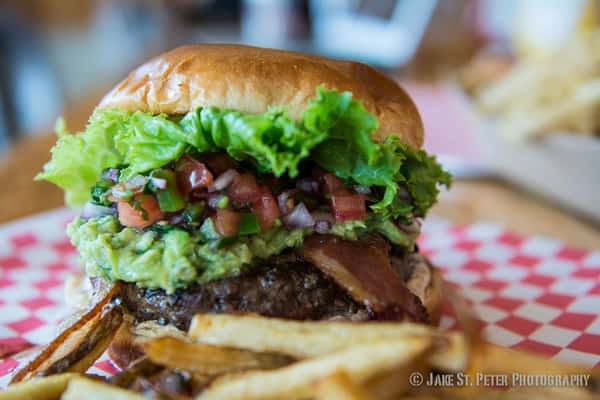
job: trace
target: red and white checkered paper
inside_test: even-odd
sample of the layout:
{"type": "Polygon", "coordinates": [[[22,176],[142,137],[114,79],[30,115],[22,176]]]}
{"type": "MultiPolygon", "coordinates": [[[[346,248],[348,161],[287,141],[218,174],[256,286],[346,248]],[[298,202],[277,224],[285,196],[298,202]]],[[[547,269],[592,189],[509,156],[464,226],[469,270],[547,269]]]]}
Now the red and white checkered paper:
{"type": "MultiPolygon", "coordinates": [[[[507,231],[495,224],[482,223],[466,226],[456,226],[435,218],[428,218],[420,242],[421,251],[443,270],[446,281],[460,288],[465,297],[470,300],[485,327],[484,332],[489,341],[504,346],[532,351],[564,360],[600,367],[600,251],[587,251],[570,248],[553,239],[535,236],[525,238],[507,231]]],[[[66,276],[79,268],[76,252],[64,234],[65,225],[73,218],[72,211],[58,210],[0,226],[0,355],[23,348],[30,344],[45,344],[56,334],[57,323],[72,311],[64,304],[63,283],[66,276]]],[[[0,360],[0,386],[7,382],[9,373],[19,364],[14,358],[8,357],[0,360]]],[[[107,359],[103,357],[93,368],[95,373],[111,373],[115,370],[107,359]]],[[[453,328],[456,323],[448,306],[441,320],[442,328],[453,328]]]]}

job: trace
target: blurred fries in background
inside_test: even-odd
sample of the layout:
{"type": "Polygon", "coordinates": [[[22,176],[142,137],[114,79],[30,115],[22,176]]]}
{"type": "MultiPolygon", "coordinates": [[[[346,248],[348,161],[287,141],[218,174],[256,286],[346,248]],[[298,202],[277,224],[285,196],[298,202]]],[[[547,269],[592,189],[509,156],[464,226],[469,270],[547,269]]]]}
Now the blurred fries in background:
{"type": "Polygon", "coordinates": [[[600,29],[575,36],[568,44],[547,58],[525,59],[520,61],[502,77],[480,88],[476,94],[476,102],[483,112],[498,117],[501,135],[511,139],[520,140],[557,132],[572,133],[587,135],[599,135],[600,129],[600,29]]]}

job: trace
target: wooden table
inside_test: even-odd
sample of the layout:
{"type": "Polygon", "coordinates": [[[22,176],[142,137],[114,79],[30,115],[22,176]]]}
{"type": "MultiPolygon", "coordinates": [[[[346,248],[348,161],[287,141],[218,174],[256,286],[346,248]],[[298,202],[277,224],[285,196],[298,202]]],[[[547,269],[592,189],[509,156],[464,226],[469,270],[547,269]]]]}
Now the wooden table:
{"type": "MultiPolygon", "coordinates": [[[[432,214],[445,218],[455,223],[467,224],[479,221],[492,221],[503,225],[516,232],[527,235],[532,234],[539,234],[551,236],[573,246],[589,249],[600,249],[600,228],[575,217],[535,196],[518,190],[502,182],[491,180],[460,180],[455,183],[450,191],[442,194],[439,203],[432,209],[432,214]]],[[[55,140],[55,136],[49,132],[39,135],[25,138],[15,144],[0,160],[0,181],[2,188],[0,199],[0,223],[39,212],[62,206],[63,199],[61,190],[47,182],[34,182],[33,178],[50,156],[49,150],[55,140]]],[[[66,118],[69,129],[81,129],[84,125],[87,117],[99,97],[92,97],[90,101],[70,108],[66,118]]]]}

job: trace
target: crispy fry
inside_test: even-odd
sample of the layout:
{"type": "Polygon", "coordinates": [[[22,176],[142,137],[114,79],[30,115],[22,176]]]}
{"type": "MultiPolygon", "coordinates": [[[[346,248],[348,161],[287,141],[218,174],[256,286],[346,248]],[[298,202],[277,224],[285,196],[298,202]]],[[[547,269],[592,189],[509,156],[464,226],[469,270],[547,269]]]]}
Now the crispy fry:
{"type": "Polygon", "coordinates": [[[60,400],[87,400],[91,399],[98,400],[141,400],[145,399],[142,395],[103,382],[98,380],[94,380],[81,377],[72,379],[69,383],[66,390],[60,400]]]}
{"type": "Polygon", "coordinates": [[[127,369],[129,365],[144,356],[143,342],[144,343],[160,337],[169,336],[176,338],[183,341],[190,341],[186,333],[171,325],[161,325],[154,321],[145,321],[139,324],[135,323],[133,317],[126,315],[123,323],[116,334],[108,349],[108,353],[113,362],[122,369],[127,369]]]}
{"type": "Polygon", "coordinates": [[[548,59],[538,60],[526,60],[518,63],[503,77],[483,87],[477,94],[478,105],[485,112],[499,117],[500,133],[509,138],[521,140],[554,132],[571,132],[591,135],[600,133],[600,119],[597,114],[600,104],[600,90],[599,86],[600,68],[600,29],[585,35],[578,35],[560,51],[548,59]]]}
{"type": "Polygon", "coordinates": [[[78,374],[72,373],[65,373],[49,377],[35,378],[25,382],[21,382],[10,386],[0,393],[0,400],[20,400],[24,399],[33,400],[54,400],[59,399],[61,395],[64,391],[70,379],[71,379],[79,375],[78,374]]]}
{"type": "Polygon", "coordinates": [[[208,375],[215,375],[251,369],[269,369],[281,367],[287,365],[291,362],[290,358],[282,355],[265,353],[257,353],[252,351],[236,349],[205,344],[189,343],[170,337],[163,337],[144,343],[143,347],[148,358],[158,364],[171,368],[175,368],[208,375]]]}
{"type": "Polygon", "coordinates": [[[134,321],[133,316],[128,315],[124,315],[123,322],[115,335],[107,350],[108,355],[115,365],[124,370],[128,369],[133,364],[144,356],[144,352],[140,342],[147,339],[145,337],[136,335],[132,332],[134,321]]]}
{"type": "Polygon", "coordinates": [[[158,373],[164,369],[164,367],[153,362],[147,358],[144,357],[134,362],[125,370],[123,370],[107,379],[109,383],[123,388],[129,388],[133,385],[137,378],[149,376],[158,373]]]}
{"type": "Polygon", "coordinates": [[[452,372],[464,371],[467,366],[469,352],[465,338],[460,332],[453,332],[445,335],[446,340],[443,345],[437,347],[438,351],[432,353],[429,358],[428,361],[431,366],[438,370],[452,372]]]}
{"type": "Polygon", "coordinates": [[[481,355],[485,344],[482,333],[482,326],[472,308],[468,304],[463,295],[453,287],[446,285],[444,288],[444,297],[450,300],[463,332],[459,334],[455,334],[451,333],[447,334],[447,346],[443,348],[432,356],[430,360],[432,366],[443,371],[463,371],[469,373],[474,373],[473,366],[481,355]]]}
{"type": "Polygon", "coordinates": [[[501,128],[501,134],[508,138],[513,139],[531,138],[560,130],[568,130],[590,132],[594,129],[593,123],[586,117],[586,113],[590,110],[594,110],[600,102],[600,88],[597,81],[590,81],[577,88],[567,97],[550,104],[545,107],[526,114],[521,112],[506,120],[504,124],[501,128]],[[586,121],[587,125],[581,124],[586,121]]]}
{"type": "MultiPolygon", "coordinates": [[[[352,381],[360,384],[383,373],[392,371],[413,365],[414,361],[426,355],[426,351],[430,348],[432,343],[430,338],[423,337],[358,345],[339,352],[298,362],[289,366],[270,371],[254,371],[224,376],[214,381],[198,398],[202,400],[215,399],[278,399],[287,398],[294,399],[310,397],[314,380],[340,370],[344,370],[352,381]]],[[[406,387],[408,380],[404,379],[402,383],[406,387]]]]}
{"type": "Polygon", "coordinates": [[[426,325],[409,323],[358,323],[325,321],[319,322],[303,322],[255,316],[242,316],[219,314],[198,314],[193,319],[189,333],[190,337],[194,340],[203,343],[247,349],[259,352],[273,352],[285,354],[298,358],[308,358],[318,356],[356,345],[389,339],[393,340],[415,336],[430,336],[436,334],[434,328],[426,325]]]}
{"type": "Polygon", "coordinates": [[[11,379],[11,384],[28,379],[35,375],[49,375],[64,372],[85,372],[104,351],[109,344],[122,321],[122,312],[119,307],[107,306],[117,290],[112,288],[93,307],[60,333],[32,360],[21,368],[11,379]]]}
{"type": "Polygon", "coordinates": [[[314,396],[316,400],[371,400],[372,398],[366,390],[352,380],[346,372],[340,370],[317,381],[314,390],[314,396]]]}
{"type": "Polygon", "coordinates": [[[161,325],[154,321],[144,321],[144,322],[131,326],[131,331],[137,338],[141,342],[154,339],[161,337],[168,336],[176,338],[180,340],[189,340],[185,332],[178,329],[172,325],[161,325]]]}

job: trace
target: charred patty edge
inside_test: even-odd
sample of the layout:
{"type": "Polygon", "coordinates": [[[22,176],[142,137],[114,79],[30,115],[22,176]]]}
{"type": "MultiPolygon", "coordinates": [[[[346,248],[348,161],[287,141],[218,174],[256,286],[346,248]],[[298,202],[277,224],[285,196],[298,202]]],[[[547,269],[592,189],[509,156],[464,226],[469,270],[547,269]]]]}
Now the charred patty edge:
{"type": "MultiPolygon", "coordinates": [[[[317,268],[291,251],[269,258],[243,274],[177,290],[170,295],[161,289],[150,289],[138,287],[135,283],[119,282],[120,288],[117,298],[126,310],[134,316],[136,322],[149,321],[156,321],[163,325],[170,324],[186,331],[192,318],[196,313],[255,313],[265,316],[301,320],[319,320],[338,319],[358,321],[372,319],[398,319],[398,315],[376,316],[364,305],[354,300],[345,290],[317,268]]],[[[398,276],[419,299],[429,312],[433,311],[425,304],[428,300],[425,293],[431,285],[433,267],[424,256],[417,252],[409,253],[392,250],[390,257],[392,265],[398,276]],[[417,292],[414,288],[422,288],[421,293],[417,292]]],[[[103,278],[92,278],[92,286],[94,290],[109,284],[103,278]]],[[[423,322],[432,322],[427,318],[423,318],[423,322]]]]}

